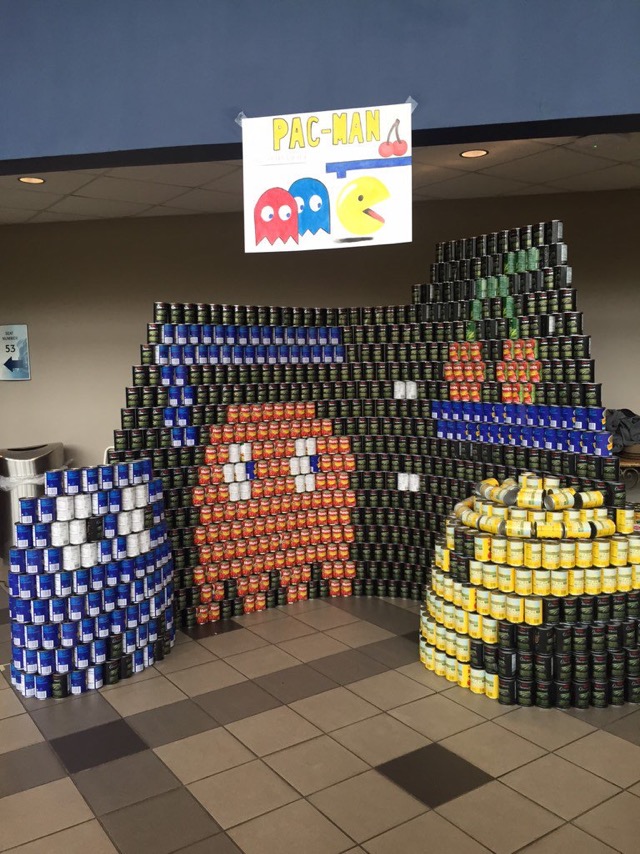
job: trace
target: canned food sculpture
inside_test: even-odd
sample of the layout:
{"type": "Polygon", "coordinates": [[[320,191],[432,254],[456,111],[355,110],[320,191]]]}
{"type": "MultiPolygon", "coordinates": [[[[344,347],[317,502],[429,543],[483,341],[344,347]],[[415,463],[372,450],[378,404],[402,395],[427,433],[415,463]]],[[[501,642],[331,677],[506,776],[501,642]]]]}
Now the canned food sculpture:
{"type": "Polygon", "coordinates": [[[634,533],[634,508],[607,509],[604,505],[605,495],[599,490],[582,492],[561,486],[560,478],[524,473],[516,479],[481,481],[473,496],[457,504],[447,521],[445,537],[438,543],[421,618],[420,658],[426,668],[453,683],[506,704],[587,708],[640,702],[640,650],[638,646],[638,624],[640,620],[640,536],[634,533]]]}

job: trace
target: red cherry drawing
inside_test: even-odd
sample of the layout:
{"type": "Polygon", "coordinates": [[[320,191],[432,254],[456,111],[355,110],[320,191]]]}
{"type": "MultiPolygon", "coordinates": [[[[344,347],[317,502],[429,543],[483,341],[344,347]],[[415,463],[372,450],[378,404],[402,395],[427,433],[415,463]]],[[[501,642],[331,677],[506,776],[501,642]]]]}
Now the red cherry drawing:
{"type": "Polygon", "coordinates": [[[379,152],[382,157],[389,157],[393,155],[400,156],[404,155],[408,149],[408,143],[404,140],[400,139],[399,132],[400,119],[396,119],[391,127],[386,141],[382,142],[379,147],[379,152]],[[391,136],[395,131],[396,139],[393,143],[390,140],[391,136]]]}
{"type": "Polygon", "coordinates": [[[379,147],[379,154],[385,158],[390,157],[394,153],[393,148],[393,144],[387,140],[382,142],[379,147]]]}
{"type": "Polygon", "coordinates": [[[408,147],[408,143],[404,140],[398,139],[392,143],[393,154],[397,156],[403,156],[407,151],[408,147]]]}

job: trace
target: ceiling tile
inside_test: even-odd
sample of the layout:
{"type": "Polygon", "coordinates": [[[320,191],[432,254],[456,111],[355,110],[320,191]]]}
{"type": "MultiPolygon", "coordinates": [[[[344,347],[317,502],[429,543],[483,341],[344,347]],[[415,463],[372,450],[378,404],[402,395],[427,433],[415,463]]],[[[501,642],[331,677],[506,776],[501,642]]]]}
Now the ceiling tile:
{"type": "Polygon", "coordinates": [[[468,144],[422,147],[413,149],[412,155],[414,163],[458,169],[467,172],[471,172],[548,150],[549,146],[541,143],[529,140],[516,140],[514,141],[505,141],[483,142],[468,144]],[[485,149],[490,152],[487,156],[478,158],[462,158],[459,153],[471,149],[485,149]]]}
{"type": "Polygon", "coordinates": [[[554,187],[542,184],[525,184],[519,189],[508,194],[509,196],[530,195],[552,194],[562,192],[562,191],[554,187]]]}
{"type": "Polygon", "coordinates": [[[570,144],[568,148],[575,151],[597,157],[625,163],[640,159],[640,133],[630,133],[628,134],[614,134],[587,136],[578,139],[570,144]]]}
{"type": "Polygon", "coordinates": [[[629,164],[617,164],[606,168],[584,174],[568,177],[552,182],[553,187],[561,191],[577,192],[627,189],[640,187],[640,167],[629,164]]]}
{"type": "Polygon", "coordinates": [[[171,185],[133,180],[127,180],[105,176],[101,176],[95,179],[78,191],[76,195],[90,198],[123,201],[152,204],[159,204],[174,198],[182,193],[182,189],[171,185]]]}
{"type": "Polygon", "coordinates": [[[522,184],[516,181],[502,179],[482,174],[474,173],[468,175],[464,175],[429,186],[427,192],[430,197],[439,199],[468,198],[496,196],[502,196],[521,188],[522,184]]]}
{"type": "Polygon", "coordinates": [[[243,171],[241,167],[237,167],[225,175],[215,180],[203,185],[201,189],[211,189],[223,192],[243,194],[243,171]]]}
{"type": "Polygon", "coordinates": [[[588,156],[563,147],[545,148],[544,151],[519,160],[484,169],[484,174],[491,175],[501,178],[512,179],[533,183],[546,183],[550,181],[606,167],[602,159],[588,156]]]}
{"type": "Polygon", "coordinates": [[[0,224],[7,224],[24,222],[34,215],[34,211],[28,210],[21,210],[5,208],[0,208],[0,224]]]}
{"type": "Polygon", "coordinates": [[[171,216],[191,215],[201,213],[201,211],[196,211],[187,209],[171,208],[163,206],[155,206],[157,207],[152,207],[134,216],[139,217],[171,216]]]}
{"type": "Polygon", "coordinates": [[[576,136],[567,136],[566,137],[562,137],[540,138],[532,141],[546,145],[553,146],[563,146],[575,141],[580,138],[576,136]]]}
{"type": "Polygon", "coordinates": [[[416,189],[453,178],[466,174],[458,170],[433,166],[428,166],[420,165],[419,167],[414,166],[412,175],[413,187],[416,189]]]}
{"type": "Polygon", "coordinates": [[[95,176],[77,172],[72,172],[32,173],[36,176],[44,178],[46,183],[33,185],[20,183],[17,176],[0,176],[0,198],[3,198],[5,189],[34,194],[53,194],[66,195],[91,182],[95,176]]]}
{"type": "Polygon", "coordinates": [[[109,177],[123,178],[133,180],[156,182],[185,187],[198,187],[204,184],[214,181],[235,170],[238,165],[238,161],[215,161],[211,162],[174,164],[133,167],[119,167],[109,171],[109,177]]]}
{"type": "Polygon", "coordinates": [[[47,210],[38,213],[29,221],[32,223],[41,223],[89,220],[93,219],[93,217],[87,216],[82,216],[76,213],[64,213],[47,210]]]}
{"type": "Polygon", "coordinates": [[[171,201],[167,206],[173,208],[183,208],[191,210],[196,210],[200,212],[225,212],[238,211],[242,210],[242,197],[234,194],[230,194],[215,192],[211,190],[194,189],[171,201]]]}
{"type": "Polygon", "coordinates": [[[50,208],[54,212],[69,213],[91,218],[103,218],[131,216],[146,209],[148,205],[131,203],[133,202],[87,198],[76,196],[67,196],[50,208]]]}
{"type": "Polygon", "coordinates": [[[45,209],[62,198],[62,194],[56,194],[35,190],[29,185],[25,185],[17,184],[17,187],[2,187],[0,190],[0,205],[4,208],[36,211],[45,209]]]}

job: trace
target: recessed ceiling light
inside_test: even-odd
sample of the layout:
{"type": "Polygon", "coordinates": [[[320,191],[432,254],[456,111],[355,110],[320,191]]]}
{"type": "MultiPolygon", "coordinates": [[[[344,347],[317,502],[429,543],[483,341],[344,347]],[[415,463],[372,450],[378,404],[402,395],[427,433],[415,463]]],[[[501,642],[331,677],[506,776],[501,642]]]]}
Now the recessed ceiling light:
{"type": "Polygon", "coordinates": [[[467,150],[460,153],[460,156],[464,158],[475,158],[482,157],[488,155],[488,150],[482,149],[470,149],[472,150],[467,150]]]}
{"type": "Polygon", "coordinates": [[[22,176],[17,179],[21,182],[27,184],[41,184],[45,183],[45,179],[40,177],[28,176],[22,176]]]}

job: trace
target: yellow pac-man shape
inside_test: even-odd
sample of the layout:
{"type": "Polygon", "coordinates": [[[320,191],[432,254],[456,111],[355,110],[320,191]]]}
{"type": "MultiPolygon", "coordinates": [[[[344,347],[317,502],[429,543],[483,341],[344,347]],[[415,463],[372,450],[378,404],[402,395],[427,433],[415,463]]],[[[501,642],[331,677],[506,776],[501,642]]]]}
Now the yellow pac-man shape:
{"type": "Polygon", "coordinates": [[[345,228],[353,234],[362,235],[372,234],[380,229],[386,220],[373,207],[391,196],[386,186],[379,179],[369,176],[365,176],[352,181],[341,190],[337,200],[337,214],[340,221],[345,228]]]}

